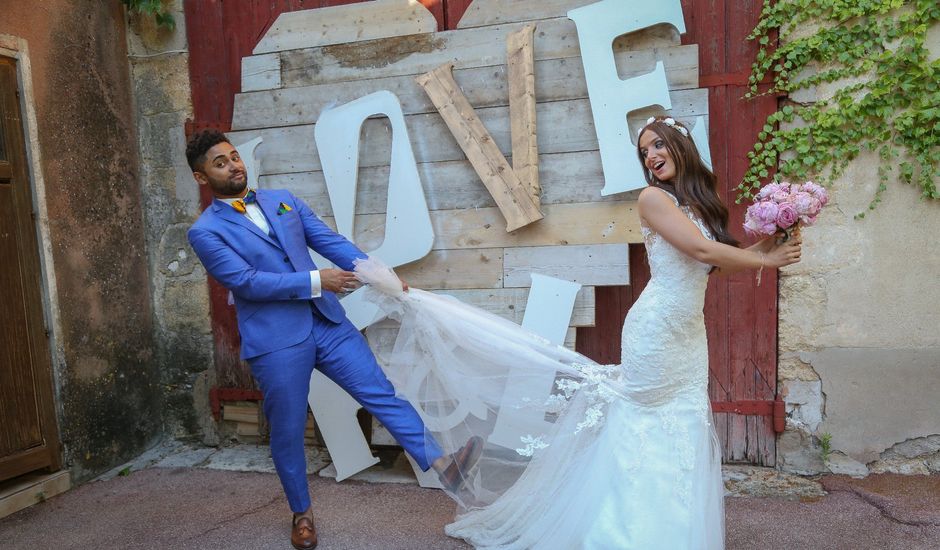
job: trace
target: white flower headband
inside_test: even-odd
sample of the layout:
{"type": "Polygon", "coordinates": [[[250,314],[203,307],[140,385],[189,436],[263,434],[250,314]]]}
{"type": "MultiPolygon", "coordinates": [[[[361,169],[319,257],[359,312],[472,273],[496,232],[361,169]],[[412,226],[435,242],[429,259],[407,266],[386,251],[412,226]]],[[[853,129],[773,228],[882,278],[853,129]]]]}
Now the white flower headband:
{"type": "MultiPolygon", "coordinates": [[[[668,117],[659,121],[673,128],[681,133],[684,137],[689,137],[689,132],[685,127],[678,124],[675,119],[671,117],[668,117]]],[[[638,131],[638,135],[649,125],[657,121],[656,117],[649,117],[647,120],[645,125],[638,131]]]]}

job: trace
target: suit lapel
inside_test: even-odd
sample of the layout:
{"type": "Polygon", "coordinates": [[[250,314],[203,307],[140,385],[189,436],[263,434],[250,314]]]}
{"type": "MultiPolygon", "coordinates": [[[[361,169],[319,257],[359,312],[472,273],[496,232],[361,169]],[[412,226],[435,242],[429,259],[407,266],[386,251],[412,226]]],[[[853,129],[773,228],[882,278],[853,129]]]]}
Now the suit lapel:
{"type": "Polygon", "coordinates": [[[243,227],[251,231],[261,238],[277,247],[277,243],[244,215],[238,212],[233,208],[226,204],[217,200],[213,200],[213,206],[214,210],[222,219],[243,227]]]}

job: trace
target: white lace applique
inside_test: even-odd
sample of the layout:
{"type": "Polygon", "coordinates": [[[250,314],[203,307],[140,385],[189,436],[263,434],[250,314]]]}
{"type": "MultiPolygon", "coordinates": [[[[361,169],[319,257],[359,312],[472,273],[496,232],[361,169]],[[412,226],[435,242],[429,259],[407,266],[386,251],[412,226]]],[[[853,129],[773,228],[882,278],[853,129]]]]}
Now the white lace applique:
{"type": "Polygon", "coordinates": [[[543,437],[522,436],[521,439],[522,444],[526,447],[516,449],[516,451],[520,456],[527,457],[532,457],[536,451],[544,449],[548,447],[548,444],[544,442],[543,437]]]}

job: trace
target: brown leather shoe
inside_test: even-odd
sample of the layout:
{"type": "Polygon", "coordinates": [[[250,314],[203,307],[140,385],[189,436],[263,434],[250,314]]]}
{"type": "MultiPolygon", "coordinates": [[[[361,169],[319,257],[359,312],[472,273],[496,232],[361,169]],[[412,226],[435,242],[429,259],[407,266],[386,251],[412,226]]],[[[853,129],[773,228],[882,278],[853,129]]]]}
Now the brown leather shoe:
{"type": "Polygon", "coordinates": [[[483,447],[483,439],[478,436],[474,436],[467,441],[467,443],[456,452],[451,455],[452,461],[450,465],[439,475],[440,480],[445,489],[452,492],[458,491],[464,484],[471,469],[475,466],[481,455],[483,447]]]}
{"type": "Polygon", "coordinates": [[[293,520],[291,536],[291,543],[293,547],[299,550],[312,550],[318,545],[317,535],[313,520],[305,516],[299,516],[293,520]]]}

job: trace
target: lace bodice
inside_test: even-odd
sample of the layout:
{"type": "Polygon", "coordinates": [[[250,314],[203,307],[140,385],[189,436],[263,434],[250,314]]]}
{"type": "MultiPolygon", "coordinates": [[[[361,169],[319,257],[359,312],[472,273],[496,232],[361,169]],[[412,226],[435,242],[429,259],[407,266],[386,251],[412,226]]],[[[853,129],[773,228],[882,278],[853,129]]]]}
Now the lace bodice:
{"type": "MultiPolygon", "coordinates": [[[[622,336],[622,364],[624,377],[639,400],[654,404],[665,403],[675,398],[678,392],[704,397],[707,389],[707,346],[703,311],[708,274],[711,268],[683,253],[650,228],[641,224],[651,270],[651,279],[627,315],[622,336]]],[[[672,194],[665,192],[693,222],[707,238],[712,238],[710,232],[690,208],[681,206],[672,194]]]]}

